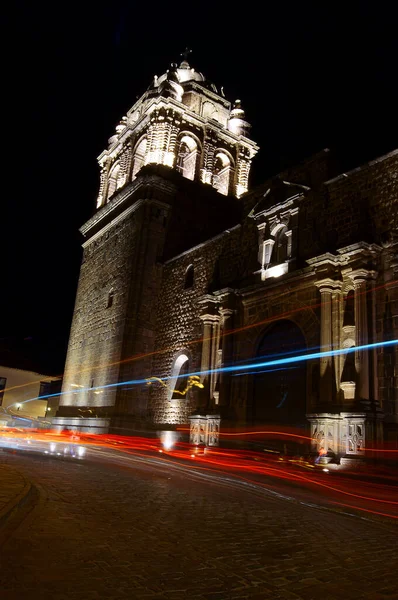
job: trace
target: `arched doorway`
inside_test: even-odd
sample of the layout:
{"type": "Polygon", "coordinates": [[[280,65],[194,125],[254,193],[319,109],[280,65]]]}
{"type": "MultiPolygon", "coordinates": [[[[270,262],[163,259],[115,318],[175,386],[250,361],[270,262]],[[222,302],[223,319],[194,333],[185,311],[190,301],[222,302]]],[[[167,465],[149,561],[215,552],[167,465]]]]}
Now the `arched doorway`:
{"type": "MultiPolygon", "coordinates": [[[[253,421],[257,423],[265,423],[291,427],[302,427],[308,424],[305,416],[306,412],[306,361],[301,361],[264,368],[254,375],[253,421]]],[[[306,350],[306,343],[303,335],[298,326],[291,321],[283,320],[272,325],[267,329],[260,342],[257,352],[257,361],[261,358],[267,361],[287,357],[291,357],[297,354],[304,354],[306,350]]]]}

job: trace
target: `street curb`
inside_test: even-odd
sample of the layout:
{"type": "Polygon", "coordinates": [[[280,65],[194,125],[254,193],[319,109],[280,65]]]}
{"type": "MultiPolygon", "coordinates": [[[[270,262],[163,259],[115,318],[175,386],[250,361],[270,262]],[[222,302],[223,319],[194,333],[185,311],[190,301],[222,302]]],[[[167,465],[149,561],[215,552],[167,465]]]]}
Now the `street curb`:
{"type": "Polygon", "coordinates": [[[33,484],[25,480],[25,484],[23,489],[0,513],[0,545],[5,542],[11,533],[18,527],[25,517],[32,509],[36,505],[39,495],[37,490],[33,484]]]}

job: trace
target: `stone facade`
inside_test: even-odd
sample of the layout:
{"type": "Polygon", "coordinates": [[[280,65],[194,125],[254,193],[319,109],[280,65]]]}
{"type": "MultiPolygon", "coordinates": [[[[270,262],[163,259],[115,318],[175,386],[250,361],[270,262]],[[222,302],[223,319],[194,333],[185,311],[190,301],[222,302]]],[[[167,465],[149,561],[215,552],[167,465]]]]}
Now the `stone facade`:
{"type": "Polygon", "coordinates": [[[86,427],[100,423],[116,432],[147,426],[162,428],[188,423],[190,415],[221,415],[222,425],[272,423],[311,431],[315,446],[342,456],[363,456],[365,448],[384,439],[397,440],[398,408],[397,382],[398,364],[397,344],[379,345],[398,338],[398,150],[348,173],[338,173],[331,153],[327,150],[247,192],[250,161],[259,148],[249,139],[249,129],[239,100],[232,107],[219,91],[185,61],[155,81],[119,124],[107,150],[99,157],[101,180],[96,214],[83,226],[84,254],[70,339],[58,424],[84,417],[86,427]],[[271,369],[248,366],[255,361],[278,361],[282,356],[292,359],[271,369]]]}

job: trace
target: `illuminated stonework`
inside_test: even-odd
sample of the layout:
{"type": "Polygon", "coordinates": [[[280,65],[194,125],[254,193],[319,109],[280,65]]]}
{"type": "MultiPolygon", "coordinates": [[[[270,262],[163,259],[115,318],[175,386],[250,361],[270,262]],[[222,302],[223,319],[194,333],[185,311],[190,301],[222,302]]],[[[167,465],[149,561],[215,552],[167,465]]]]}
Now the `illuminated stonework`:
{"type": "Polygon", "coordinates": [[[249,128],[239,100],[232,106],[216,88],[185,62],[157,78],[118,125],[100,159],[101,173],[97,212],[79,229],[84,237],[82,262],[59,409],[52,423],[61,426],[120,432],[190,423],[193,443],[217,444],[219,419],[223,427],[242,425],[298,427],[315,438],[314,451],[322,448],[342,461],[363,460],[384,438],[394,444],[398,438],[398,356],[396,344],[366,351],[367,344],[398,339],[398,228],[396,202],[398,195],[398,150],[349,173],[337,175],[335,162],[327,149],[247,192],[251,160],[258,148],[248,137],[249,128]],[[256,371],[246,366],[263,357],[289,356],[304,352],[308,358],[286,368],[256,371]],[[239,364],[249,370],[233,374],[228,367],[239,364]]]}
{"type": "Polygon", "coordinates": [[[109,140],[109,147],[98,158],[101,171],[99,194],[97,200],[97,209],[109,202],[120,189],[135,179],[143,165],[160,164],[177,170],[184,177],[211,185],[221,194],[239,197],[247,191],[251,161],[259,148],[248,138],[250,126],[247,122],[239,99],[232,105],[215,86],[183,61],[179,67],[173,64],[167,72],[159,78],[155,76],[151,85],[116,127],[116,132],[109,140]]]}

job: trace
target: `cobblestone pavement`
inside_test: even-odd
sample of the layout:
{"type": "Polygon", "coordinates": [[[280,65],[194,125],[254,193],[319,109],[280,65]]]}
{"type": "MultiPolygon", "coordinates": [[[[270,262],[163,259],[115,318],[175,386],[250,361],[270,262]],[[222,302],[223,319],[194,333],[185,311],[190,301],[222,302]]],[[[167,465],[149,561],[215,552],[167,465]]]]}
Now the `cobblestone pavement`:
{"type": "Polygon", "coordinates": [[[5,513],[7,513],[9,508],[13,505],[15,500],[23,493],[27,483],[22,474],[9,467],[5,467],[0,461],[0,480],[1,484],[0,489],[0,517],[5,513]]]}
{"type": "Polygon", "coordinates": [[[72,464],[62,460],[14,455],[0,455],[0,464],[7,464],[32,480],[41,492],[39,503],[13,535],[0,549],[0,600],[96,600],[102,598],[109,600],[136,599],[141,600],[226,600],[285,599],[318,600],[347,599],[392,600],[398,597],[398,559],[397,530],[392,525],[348,516],[246,491],[168,471],[142,467],[126,468],[81,462],[72,464]]]}

